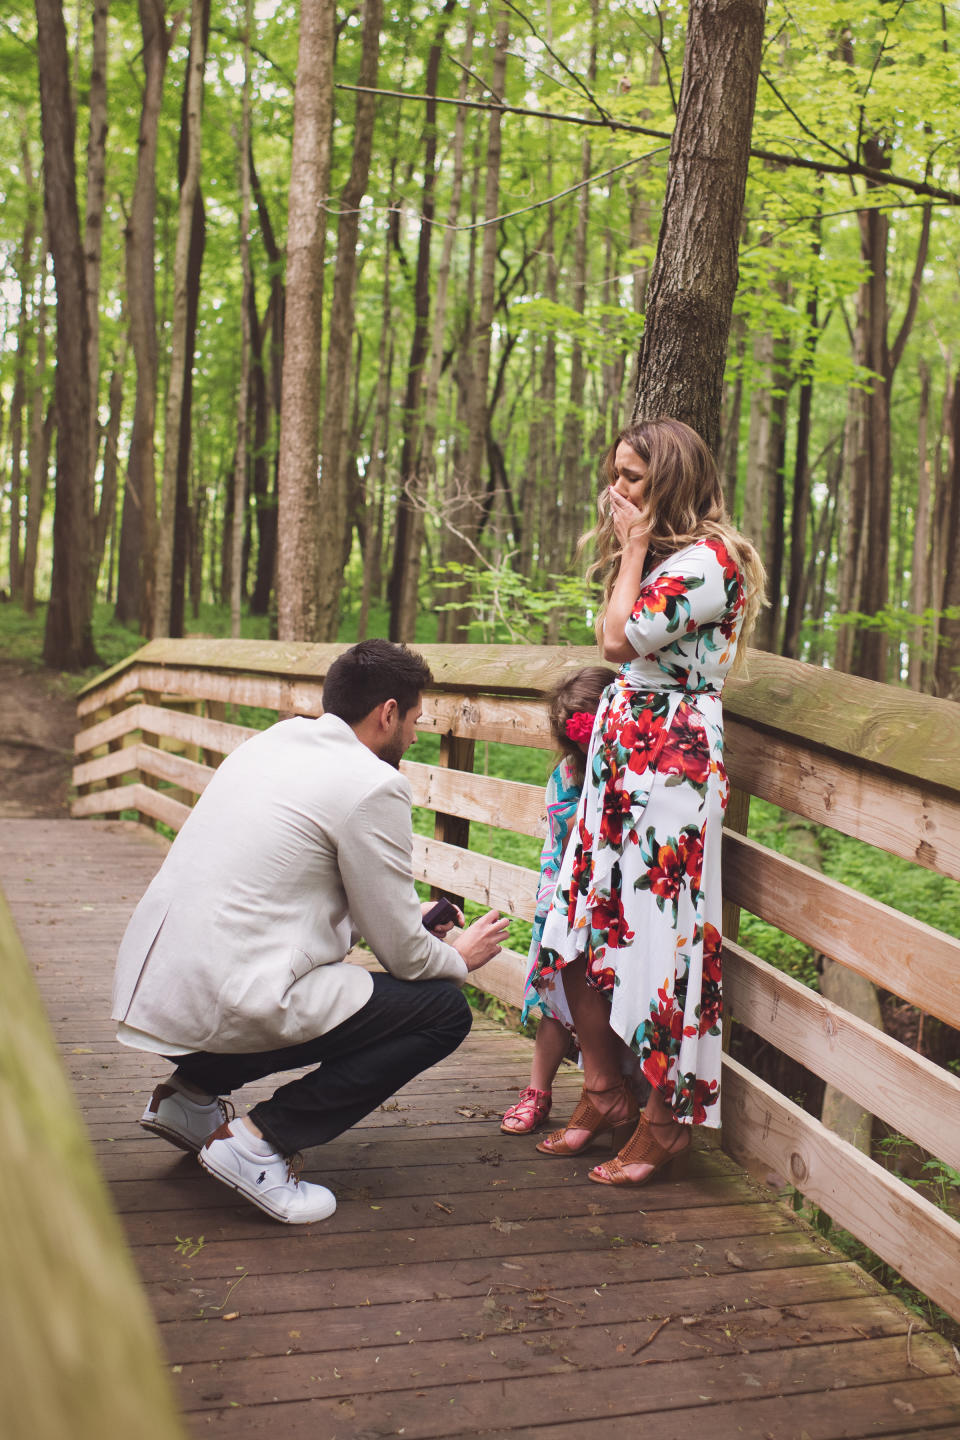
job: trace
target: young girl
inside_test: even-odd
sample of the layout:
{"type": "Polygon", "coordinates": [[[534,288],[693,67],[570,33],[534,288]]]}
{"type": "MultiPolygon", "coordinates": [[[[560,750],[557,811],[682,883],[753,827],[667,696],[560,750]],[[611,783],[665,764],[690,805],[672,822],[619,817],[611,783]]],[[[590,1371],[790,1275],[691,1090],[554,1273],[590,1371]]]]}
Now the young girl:
{"type": "MultiPolygon", "coordinates": [[[[550,721],[552,732],[563,757],[548,780],[545,797],[548,830],[541,857],[540,875],[530,951],[531,976],[535,970],[544,922],[551,903],[570,826],[584,782],[585,757],[597,709],[605,689],[614,678],[612,670],[597,665],[580,670],[560,684],[550,696],[550,721]]],[[[522,1015],[523,1022],[534,1005],[542,1010],[537,1031],[529,1086],[521,1091],[518,1101],[504,1113],[501,1130],[510,1134],[528,1134],[543,1124],[550,1112],[552,1082],[562,1059],[567,1055],[571,1041],[571,1020],[561,993],[556,996],[552,1006],[532,987],[528,975],[522,1015]]]]}
{"type": "Polygon", "coordinates": [[[572,1014],[584,1064],[584,1090],[571,1121],[537,1146],[546,1154],[574,1155],[595,1138],[638,1120],[636,1102],[620,1076],[620,1040],[632,1047],[652,1088],[649,1102],[617,1158],[590,1171],[590,1179],[606,1184],[643,1183],[688,1149],[693,1124],[718,1125],[721,1054],[721,830],[729,787],[723,763],[721,691],[762,603],[763,571],[758,556],[727,517],[715,463],[700,437],[681,421],[662,419],[633,425],[622,432],[607,455],[596,537],[606,593],[597,628],[603,656],[622,665],[598,712],[586,768],[587,777],[531,981],[548,1001],[561,987],[572,1014]]]}

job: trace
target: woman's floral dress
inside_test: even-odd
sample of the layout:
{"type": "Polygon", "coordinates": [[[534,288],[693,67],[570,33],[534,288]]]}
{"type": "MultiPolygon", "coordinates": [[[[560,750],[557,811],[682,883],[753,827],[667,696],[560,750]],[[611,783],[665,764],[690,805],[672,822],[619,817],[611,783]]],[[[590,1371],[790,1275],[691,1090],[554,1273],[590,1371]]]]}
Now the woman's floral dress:
{"type": "Polygon", "coordinates": [[[549,1006],[557,1003],[562,966],[585,956],[588,979],[611,1000],[611,1026],[638,1055],[644,1075],[670,1099],[677,1121],[718,1126],[721,1059],[721,835],[729,788],[723,761],[721,689],[736,653],[744,606],[742,576],[722,543],[711,537],[676,552],[646,576],[625,632],[638,657],[624,664],[603,697],[595,720],[587,761],[587,777],[547,918],[531,982],[549,1006]]]}
{"type": "Polygon", "coordinates": [[[531,979],[536,970],[544,924],[553,898],[567,839],[581,793],[581,787],[574,774],[571,759],[565,755],[549,777],[545,792],[547,832],[541,855],[539,880],[528,961],[530,968],[524,992],[521,1023],[525,1022],[532,1007],[539,1007],[544,1017],[557,1019],[569,1027],[572,1023],[562,992],[556,995],[554,1007],[531,985],[531,979]]]}

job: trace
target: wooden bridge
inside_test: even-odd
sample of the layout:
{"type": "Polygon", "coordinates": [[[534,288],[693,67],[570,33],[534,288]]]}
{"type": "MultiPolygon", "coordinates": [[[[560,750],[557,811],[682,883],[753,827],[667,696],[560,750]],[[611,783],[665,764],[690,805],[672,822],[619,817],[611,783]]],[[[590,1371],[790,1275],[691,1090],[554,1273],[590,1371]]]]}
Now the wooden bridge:
{"type": "MultiPolygon", "coordinates": [[[[561,1438],[650,1423],[659,1437],[770,1440],[960,1435],[960,1369],[955,1350],[797,1219],[758,1176],[790,1183],[955,1316],[960,1317],[960,1226],[946,1213],[728,1057],[722,1144],[700,1143],[688,1177],[632,1191],[588,1186],[583,1162],[539,1156],[531,1140],[499,1133],[499,1115],[528,1075],[531,1042],[481,1018],[463,1048],[337,1142],[307,1155],[307,1174],[332,1186],[340,1204],[331,1222],[292,1232],[228,1196],[193,1163],[141,1131],[135,1122],[164,1062],[116,1046],[107,1011],[114,953],[127,918],[164,854],[150,821],[178,827],[218,760],[249,733],[229,706],[317,714],[322,677],[338,647],[154,641],[82,695],[75,821],[7,821],[0,829],[0,954],[5,1002],[0,1014],[0,1133],[4,1140],[0,1274],[5,1292],[0,1431],[15,1440],[123,1434],[146,1440],[183,1434],[437,1437],[476,1434],[561,1438]],[[89,1145],[72,1123],[64,1070],[84,1119],[89,1145]],[[38,992],[59,1047],[61,1069],[38,1017],[38,992]]],[[[960,1025],[960,943],[744,838],[749,794],[960,879],[960,740],[955,706],[757,655],[748,681],[728,687],[728,765],[736,788],[724,858],[728,937],[741,906],[949,1025],[960,1025]]],[[[592,652],[426,647],[438,686],[426,699],[424,726],[440,735],[438,763],[405,765],[419,805],[434,813],[432,832],[417,839],[418,876],[435,887],[530,917],[536,884],[530,869],[481,854],[477,822],[534,837],[542,824],[542,789],[476,773],[485,741],[549,747],[541,693],[561,672],[593,661],[592,652]]],[[[766,965],[728,938],[725,959],[726,1006],[740,1022],[954,1169],[960,1168],[960,1081],[830,1001],[766,965]]],[[[517,1002],[524,960],[507,954],[481,973],[496,995],[517,1002]]],[[[580,1084],[573,1066],[558,1081],[557,1113],[562,1119],[580,1084]]]]}

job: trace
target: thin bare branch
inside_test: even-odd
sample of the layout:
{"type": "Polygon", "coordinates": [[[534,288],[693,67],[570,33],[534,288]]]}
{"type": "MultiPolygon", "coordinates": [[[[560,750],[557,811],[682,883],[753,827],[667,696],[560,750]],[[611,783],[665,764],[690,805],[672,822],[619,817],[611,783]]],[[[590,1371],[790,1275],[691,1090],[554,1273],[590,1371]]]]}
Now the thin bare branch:
{"type": "MultiPolygon", "coordinates": [[[[805,169],[815,173],[864,178],[891,189],[901,189],[953,206],[960,206],[960,192],[917,180],[852,160],[840,164],[751,146],[750,157],[793,168],[805,169]]],[[[602,119],[508,105],[376,88],[373,92],[385,98],[424,102],[428,100],[485,111],[498,110],[504,113],[647,136],[670,141],[673,133],[614,119],[602,119]]],[[[365,88],[339,82],[336,88],[349,91],[365,88]]]]}

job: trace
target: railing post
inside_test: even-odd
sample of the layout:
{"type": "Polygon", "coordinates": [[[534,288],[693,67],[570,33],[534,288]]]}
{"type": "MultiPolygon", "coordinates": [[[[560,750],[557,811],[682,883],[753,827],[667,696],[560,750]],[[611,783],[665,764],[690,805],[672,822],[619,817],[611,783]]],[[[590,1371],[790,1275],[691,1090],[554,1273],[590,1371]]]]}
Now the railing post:
{"type": "MultiPolygon", "coordinates": [[[[749,793],[736,787],[731,787],[724,819],[724,829],[746,835],[748,831],[749,811],[751,798],[749,793]]],[[[739,937],[741,906],[724,898],[722,905],[722,933],[725,941],[736,942],[739,937]]],[[[724,1054],[730,1054],[731,1034],[731,1017],[725,1005],[722,1020],[722,1049],[724,1054]]]]}
{"type": "MultiPolygon", "coordinates": [[[[472,773],[474,768],[475,750],[475,741],[456,736],[448,730],[440,738],[439,766],[472,773]]],[[[434,838],[466,850],[469,846],[469,820],[457,815],[437,812],[435,816],[434,838]]],[[[431,890],[431,897],[436,899],[445,896],[459,907],[463,907],[464,897],[434,886],[431,890]]]]}

